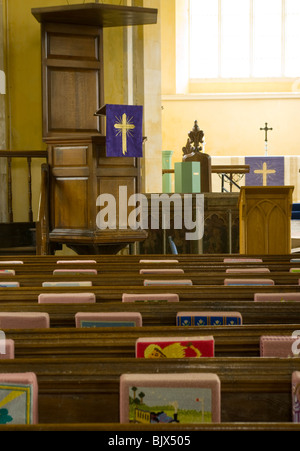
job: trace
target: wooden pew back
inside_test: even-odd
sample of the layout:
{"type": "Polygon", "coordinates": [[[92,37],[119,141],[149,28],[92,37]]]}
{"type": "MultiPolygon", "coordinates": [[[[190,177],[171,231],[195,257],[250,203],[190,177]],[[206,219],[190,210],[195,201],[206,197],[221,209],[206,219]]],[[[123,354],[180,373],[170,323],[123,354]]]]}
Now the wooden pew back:
{"type": "MultiPolygon", "coordinates": [[[[121,374],[132,373],[143,373],[150,374],[157,373],[157,367],[151,359],[96,359],[82,358],[78,359],[20,359],[1,361],[1,371],[6,372],[21,372],[32,371],[37,375],[39,386],[39,423],[119,423],[119,379],[121,374]]],[[[163,374],[193,372],[207,372],[217,374],[221,381],[221,422],[291,422],[291,376],[292,372],[299,369],[299,359],[249,358],[227,358],[205,358],[198,362],[194,360],[185,362],[171,359],[162,359],[159,363],[159,373],[163,374]]]]}

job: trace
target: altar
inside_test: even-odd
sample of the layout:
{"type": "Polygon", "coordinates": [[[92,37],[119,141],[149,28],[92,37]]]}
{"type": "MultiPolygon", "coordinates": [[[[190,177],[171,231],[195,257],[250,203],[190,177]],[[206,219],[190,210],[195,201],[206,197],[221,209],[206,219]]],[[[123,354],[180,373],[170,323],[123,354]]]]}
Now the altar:
{"type": "MultiPolygon", "coordinates": [[[[203,238],[198,242],[193,241],[187,242],[184,238],[185,231],[172,230],[149,231],[147,239],[139,245],[139,252],[144,253],[171,253],[171,249],[167,238],[172,237],[179,253],[241,253],[241,237],[239,204],[241,191],[246,187],[262,187],[262,191],[267,187],[292,187],[289,202],[288,213],[292,202],[297,202],[300,197],[299,171],[300,165],[300,157],[293,156],[216,157],[211,155],[211,192],[204,192],[204,231],[203,238]],[[224,175],[229,176],[224,179],[224,175]]],[[[169,153],[164,157],[168,159],[168,169],[163,169],[163,177],[168,176],[170,182],[172,177],[176,176],[175,171],[171,169],[172,164],[169,153]]],[[[289,212],[286,219],[287,223],[285,234],[290,243],[289,212]]],[[[169,190],[164,192],[172,193],[172,182],[166,185],[169,190]]],[[[271,194],[266,192],[267,199],[271,194]]]]}

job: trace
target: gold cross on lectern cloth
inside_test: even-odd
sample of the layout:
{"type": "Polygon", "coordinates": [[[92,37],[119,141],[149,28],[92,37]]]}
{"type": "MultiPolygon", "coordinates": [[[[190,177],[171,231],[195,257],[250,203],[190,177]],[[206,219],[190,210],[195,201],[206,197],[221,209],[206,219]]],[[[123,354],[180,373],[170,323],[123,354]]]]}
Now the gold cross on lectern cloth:
{"type": "Polygon", "coordinates": [[[268,169],[267,167],[267,163],[265,162],[264,161],[262,169],[260,169],[254,170],[254,173],[258,174],[262,174],[263,178],[263,186],[267,186],[267,178],[269,174],[275,174],[276,172],[276,170],[272,169],[268,169]]]}
{"type": "Polygon", "coordinates": [[[114,124],[114,127],[118,130],[117,135],[122,134],[122,152],[124,156],[127,152],[127,134],[131,132],[129,131],[135,129],[135,125],[131,123],[131,119],[130,118],[127,122],[127,116],[125,112],[122,116],[122,121],[114,124]]]}

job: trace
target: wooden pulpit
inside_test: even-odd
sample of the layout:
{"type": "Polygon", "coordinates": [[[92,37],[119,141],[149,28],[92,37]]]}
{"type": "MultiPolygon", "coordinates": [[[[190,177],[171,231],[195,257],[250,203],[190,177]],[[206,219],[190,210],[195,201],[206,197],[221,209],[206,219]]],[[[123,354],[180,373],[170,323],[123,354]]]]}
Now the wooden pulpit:
{"type": "Polygon", "coordinates": [[[291,251],[291,218],[293,186],[242,186],[239,198],[239,220],[240,254],[256,255],[261,254],[289,254],[291,251]]]}
{"type": "MultiPolygon", "coordinates": [[[[104,104],[104,93],[103,28],[151,24],[157,22],[157,10],[140,7],[132,7],[92,3],[31,9],[32,14],[41,25],[43,109],[43,139],[48,149],[49,179],[49,213],[42,216],[49,218],[49,225],[40,229],[48,231],[48,249],[44,249],[39,253],[52,253],[56,246],[65,244],[80,254],[93,253],[116,253],[128,244],[146,239],[146,232],[142,230],[133,230],[127,226],[118,227],[114,230],[102,230],[97,227],[96,220],[99,209],[96,205],[98,195],[105,194],[114,196],[117,206],[119,202],[119,186],[126,187],[127,199],[133,194],[140,192],[140,165],[139,158],[107,158],[104,119],[93,114],[104,104]]],[[[40,242],[45,242],[44,237],[40,242]]]]}

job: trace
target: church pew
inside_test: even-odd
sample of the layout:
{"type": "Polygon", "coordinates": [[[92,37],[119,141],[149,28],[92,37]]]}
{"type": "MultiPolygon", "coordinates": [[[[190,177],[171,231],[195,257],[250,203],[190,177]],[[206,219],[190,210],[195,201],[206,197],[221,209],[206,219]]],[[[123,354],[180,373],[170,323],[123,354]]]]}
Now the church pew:
{"type": "Polygon", "coordinates": [[[300,302],[294,301],[282,303],[276,302],[252,302],[250,300],[228,299],[224,301],[214,297],[213,299],[209,298],[196,299],[192,300],[188,299],[178,303],[156,304],[136,304],[116,302],[98,302],[94,304],[45,304],[41,305],[36,302],[8,303],[0,302],[0,311],[7,312],[47,312],[50,317],[50,328],[63,327],[75,327],[75,314],[80,311],[81,312],[140,312],[142,316],[144,326],[172,326],[176,325],[176,316],[178,311],[223,311],[240,312],[242,316],[244,324],[298,324],[300,316],[300,302]]]}
{"type": "Polygon", "coordinates": [[[281,313],[282,313],[282,312],[281,311],[281,313]]]}
{"type": "Polygon", "coordinates": [[[258,432],[262,431],[273,432],[293,432],[300,431],[300,424],[284,422],[274,422],[270,423],[262,422],[244,422],[230,423],[208,423],[189,425],[183,425],[177,424],[175,429],[173,424],[156,425],[136,424],[100,423],[58,424],[18,425],[0,425],[0,431],[13,432],[17,431],[24,432],[59,432],[63,431],[70,432],[101,432],[106,438],[107,442],[112,439],[116,440],[115,432],[119,433],[120,443],[123,437],[124,441],[130,432],[131,438],[134,431],[134,437],[141,437],[137,434],[145,433],[150,434],[150,441],[148,435],[143,437],[151,443],[151,435],[168,433],[173,436],[176,432],[186,437],[194,439],[191,443],[199,438],[197,433],[204,432],[258,432]],[[125,439],[122,433],[125,433],[125,439]]]}
{"type": "Polygon", "coordinates": [[[143,259],[139,258],[133,260],[130,255],[125,258],[121,256],[116,259],[106,260],[97,260],[93,263],[88,261],[78,260],[66,260],[61,264],[58,263],[58,259],[54,260],[49,260],[43,256],[38,259],[31,261],[23,261],[23,264],[17,264],[8,257],[4,260],[0,260],[0,267],[12,266],[19,271],[38,271],[42,269],[49,272],[56,268],[67,266],[77,267],[84,266],[96,268],[103,271],[119,270],[130,271],[133,269],[138,269],[143,266],[150,267],[168,267],[172,268],[181,267],[186,269],[191,268],[201,268],[204,270],[213,267],[221,268],[242,267],[267,267],[279,270],[286,270],[292,265],[300,266],[298,261],[292,262],[291,258],[287,259],[264,260],[261,262],[231,262],[217,261],[213,259],[203,260],[186,259],[184,260],[174,260],[159,256],[155,259],[143,259]],[[122,268],[129,262],[130,266],[122,268]],[[146,262],[141,263],[142,259],[146,262]]]}
{"type": "Polygon", "coordinates": [[[215,357],[260,357],[260,337],[264,335],[277,335],[291,336],[296,331],[300,331],[300,323],[287,325],[283,324],[275,325],[268,324],[262,325],[220,326],[211,327],[207,326],[202,328],[192,327],[183,328],[174,326],[164,326],[133,328],[92,328],[76,329],[67,328],[27,330],[4,330],[6,338],[14,340],[15,348],[15,358],[40,358],[45,357],[58,358],[62,357],[66,359],[83,357],[102,358],[108,357],[121,358],[135,358],[135,340],[144,337],[176,337],[213,336],[215,341],[215,357]]]}
{"type": "Polygon", "coordinates": [[[37,376],[39,388],[39,422],[43,424],[60,423],[119,423],[119,379],[121,374],[131,373],[150,374],[158,373],[163,374],[204,372],[217,374],[221,382],[221,422],[290,422],[292,417],[291,376],[293,371],[300,371],[300,359],[254,358],[219,358],[215,357],[189,361],[166,359],[161,360],[154,365],[152,359],[91,359],[87,358],[73,359],[24,359],[4,360],[0,362],[0,372],[34,372],[37,376]]]}
{"type": "Polygon", "coordinates": [[[191,280],[194,285],[224,285],[224,279],[269,279],[273,280],[275,285],[299,285],[300,273],[281,272],[259,273],[241,273],[231,274],[219,271],[203,272],[199,273],[195,272],[186,272],[183,274],[173,274],[169,273],[161,274],[139,274],[139,272],[129,272],[121,274],[116,272],[112,273],[86,274],[76,273],[75,269],[73,273],[67,273],[56,275],[45,273],[22,274],[10,275],[0,275],[0,286],[2,282],[19,282],[21,287],[41,287],[44,282],[61,282],[65,280],[70,282],[85,281],[91,281],[93,286],[114,285],[130,285],[143,286],[145,280],[176,280],[187,279],[191,280]]]}
{"type": "MultiPolygon", "coordinates": [[[[200,266],[202,271],[209,270],[211,266],[223,268],[243,266],[244,267],[267,266],[271,269],[279,271],[282,270],[288,270],[291,264],[291,258],[295,258],[295,255],[291,254],[287,257],[283,256],[277,257],[264,256],[262,263],[255,263],[251,262],[245,263],[225,263],[223,256],[216,260],[211,254],[205,258],[201,255],[196,257],[188,256],[185,258],[178,258],[178,263],[167,263],[170,259],[167,255],[161,256],[150,256],[149,259],[145,255],[145,260],[155,260],[162,259],[165,263],[157,263],[154,265],[169,267],[195,268],[197,270],[200,266]]],[[[137,269],[141,268],[141,263],[139,263],[143,256],[134,256],[129,255],[125,256],[91,256],[90,260],[97,262],[95,263],[89,263],[89,267],[95,267],[104,272],[114,271],[114,270],[127,272],[132,270],[132,268],[137,269]]],[[[24,264],[22,265],[12,265],[19,271],[29,271],[34,272],[43,270],[50,272],[56,267],[59,257],[39,256],[30,260],[20,257],[24,264]]],[[[82,260],[81,256],[76,258],[66,258],[66,261],[75,266],[81,266],[76,261],[89,260],[86,258],[82,260]]],[[[16,258],[5,257],[0,260],[0,267],[2,266],[1,261],[12,261],[16,258]]],[[[142,263],[148,267],[153,266],[153,263],[142,263]]],[[[297,266],[300,263],[292,263],[297,266]]],[[[171,258],[172,262],[175,260],[171,258]]]]}
{"type": "MultiPolygon", "coordinates": [[[[68,260],[77,262],[76,264],[72,263],[61,265],[57,264],[58,258],[54,259],[50,262],[42,257],[36,259],[34,263],[27,263],[19,265],[0,265],[0,269],[6,269],[8,268],[16,270],[16,276],[0,275],[0,281],[5,279],[11,281],[19,279],[21,286],[41,285],[45,281],[44,277],[54,280],[61,280],[63,275],[54,276],[52,272],[56,269],[69,268],[79,269],[83,267],[88,268],[97,269],[98,275],[88,275],[94,284],[99,285],[106,283],[122,284],[125,277],[126,279],[126,284],[135,284],[142,285],[145,278],[152,279],[158,276],[148,274],[146,275],[140,275],[139,270],[145,268],[174,268],[173,264],[147,264],[133,263],[131,256],[125,256],[115,261],[112,255],[112,260],[108,259],[103,262],[94,264],[90,263],[86,266],[78,263],[78,259],[68,260]]],[[[207,260],[205,265],[201,265],[193,264],[193,261],[188,260],[184,266],[180,264],[176,265],[185,271],[185,277],[192,279],[194,284],[199,285],[206,284],[223,284],[226,277],[233,277],[242,278],[246,274],[227,274],[225,269],[242,267],[253,268],[262,265],[258,263],[236,264],[238,263],[228,264],[221,262],[217,263],[213,260],[207,260]]],[[[292,274],[288,271],[292,267],[300,267],[300,263],[281,262],[279,267],[277,259],[274,267],[271,263],[266,264],[270,269],[270,274],[258,274],[263,278],[272,278],[276,284],[298,284],[299,277],[297,273],[292,274]]],[[[86,275],[75,275],[69,274],[65,275],[71,280],[84,279],[86,275]]],[[[258,276],[254,274],[247,274],[247,278],[254,278],[258,276]]],[[[170,278],[170,276],[165,274],[159,277],[163,279],[170,278]]],[[[173,275],[174,278],[179,278],[183,276],[180,275],[173,275]]],[[[92,258],[91,261],[97,261],[92,258]]]]}
{"type": "Polygon", "coordinates": [[[115,255],[109,254],[70,255],[17,255],[19,256],[11,255],[1,256],[0,261],[5,260],[22,260],[24,263],[29,262],[35,262],[42,258],[44,261],[55,262],[59,260],[95,260],[100,263],[103,262],[109,262],[127,260],[129,259],[133,262],[139,262],[140,259],[147,260],[155,260],[159,259],[178,260],[179,262],[190,261],[203,262],[207,261],[212,262],[223,262],[224,258],[259,258],[264,261],[290,261],[291,258],[296,258],[300,255],[299,253],[277,254],[258,254],[254,255],[242,254],[180,254],[176,255],[170,254],[136,254],[132,255],[122,254],[115,255]]]}
{"type": "Polygon", "coordinates": [[[81,286],[75,287],[13,287],[0,289],[0,306],[2,303],[19,304],[25,304],[29,302],[37,302],[39,294],[46,293],[86,293],[84,292],[94,293],[96,297],[96,302],[106,303],[115,302],[122,302],[122,293],[150,294],[173,293],[178,293],[180,301],[184,302],[188,300],[192,301],[207,300],[230,302],[235,300],[254,301],[254,293],[275,293],[296,292],[300,292],[300,285],[285,285],[263,286],[254,285],[252,286],[235,286],[213,285],[171,286],[144,286],[124,284],[118,285],[112,283],[106,285],[86,287],[81,286]]]}

